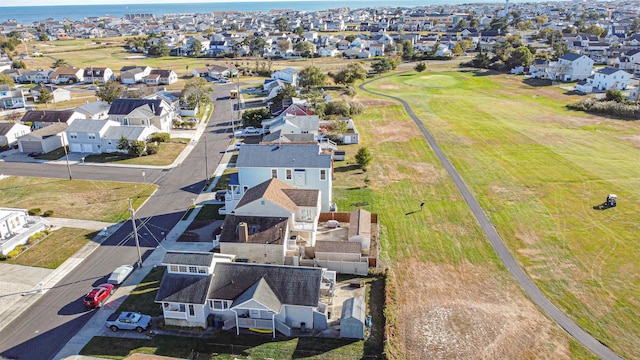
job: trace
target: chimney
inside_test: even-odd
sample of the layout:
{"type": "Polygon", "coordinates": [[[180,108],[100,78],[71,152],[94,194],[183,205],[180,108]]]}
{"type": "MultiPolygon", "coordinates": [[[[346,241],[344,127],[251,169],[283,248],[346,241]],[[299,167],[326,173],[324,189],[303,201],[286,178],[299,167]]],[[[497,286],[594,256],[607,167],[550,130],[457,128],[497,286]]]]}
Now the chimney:
{"type": "Polygon", "coordinates": [[[249,235],[247,223],[241,221],[238,225],[238,233],[240,243],[244,243],[248,242],[249,235]]]}

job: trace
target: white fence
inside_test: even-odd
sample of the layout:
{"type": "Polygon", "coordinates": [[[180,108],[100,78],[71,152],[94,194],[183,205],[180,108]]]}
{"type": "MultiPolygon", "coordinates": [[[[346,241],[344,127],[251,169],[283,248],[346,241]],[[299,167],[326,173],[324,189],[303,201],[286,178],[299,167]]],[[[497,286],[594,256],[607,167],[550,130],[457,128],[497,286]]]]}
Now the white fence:
{"type": "Polygon", "coordinates": [[[326,268],[333,271],[343,274],[366,275],[368,274],[368,261],[362,261],[358,262],[342,261],[320,260],[315,259],[314,262],[315,266],[320,267],[326,268]]]}

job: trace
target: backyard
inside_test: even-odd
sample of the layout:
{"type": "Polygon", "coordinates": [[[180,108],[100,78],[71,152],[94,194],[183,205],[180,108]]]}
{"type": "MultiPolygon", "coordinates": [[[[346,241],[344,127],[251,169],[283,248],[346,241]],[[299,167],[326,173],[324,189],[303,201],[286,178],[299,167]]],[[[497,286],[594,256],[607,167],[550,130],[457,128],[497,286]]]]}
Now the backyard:
{"type": "MultiPolygon", "coordinates": [[[[564,105],[575,99],[557,87],[536,87],[525,84],[519,76],[434,67],[422,74],[410,72],[374,82],[367,88],[406,99],[459,171],[520,263],[551,300],[593,335],[624,357],[639,357],[640,333],[637,317],[638,251],[632,246],[638,229],[633,213],[640,201],[636,190],[640,181],[638,124],[569,112],[564,105]],[[608,193],[616,193],[626,204],[603,212],[592,207],[602,203],[608,193]]],[[[366,174],[354,167],[355,148],[347,146],[347,162],[337,163],[334,196],[340,209],[354,209],[354,205],[367,204],[367,210],[380,213],[385,228],[382,235],[383,255],[390,268],[390,302],[387,306],[391,358],[590,358],[594,357],[533,306],[498,260],[458,192],[412,120],[392,100],[370,97],[361,91],[356,99],[369,109],[355,120],[365,142],[375,158],[366,174]],[[371,182],[365,187],[365,176],[371,182]]]]}
{"type": "Polygon", "coordinates": [[[128,199],[132,198],[134,208],[139,208],[143,203],[156,189],[158,185],[150,184],[140,184],[117,182],[76,180],[65,180],[49,178],[19,177],[8,177],[0,181],[0,204],[5,207],[9,207],[29,209],[38,208],[43,212],[52,211],[51,216],[69,218],[110,222],[119,222],[129,218],[128,199]]]}

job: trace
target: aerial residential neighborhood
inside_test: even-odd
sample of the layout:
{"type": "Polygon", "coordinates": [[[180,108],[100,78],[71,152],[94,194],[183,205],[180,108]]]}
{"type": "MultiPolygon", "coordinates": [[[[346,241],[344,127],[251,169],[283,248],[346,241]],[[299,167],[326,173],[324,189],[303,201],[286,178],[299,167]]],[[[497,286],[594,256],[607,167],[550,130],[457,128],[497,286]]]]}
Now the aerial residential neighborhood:
{"type": "Polygon", "coordinates": [[[640,137],[640,4],[637,0],[612,1],[509,2],[494,3],[395,5],[355,7],[327,4],[324,10],[277,9],[200,11],[196,4],[172,4],[182,12],[161,14],[151,6],[133,3],[111,15],[87,16],[54,16],[34,21],[0,15],[0,359],[137,358],[141,353],[172,358],[255,358],[452,359],[497,358],[619,359],[640,357],[640,330],[637,326],[637,220],[640,137]]]}

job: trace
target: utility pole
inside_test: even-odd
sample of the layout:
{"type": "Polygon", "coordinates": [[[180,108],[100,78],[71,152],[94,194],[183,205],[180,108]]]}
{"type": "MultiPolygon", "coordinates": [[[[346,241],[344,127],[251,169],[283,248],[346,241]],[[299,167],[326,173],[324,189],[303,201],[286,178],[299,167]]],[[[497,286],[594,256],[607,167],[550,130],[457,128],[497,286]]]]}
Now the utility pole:
{"type": "MultiPolygon", "coordinates": [[[[72,180],[72,176],[71,174],[69,160],[68,153],[65,141],[66,133],[67,132],[63,133],[61,137],[62,139],[62,143],[65,155],[67,168],[69,177],[69,180],[72,180]]],[[[58,123],[60,123],[60,119],[58,119],[58,123]]]]}
{"type": "Polygon", "coordinates": [[[132,200],[130,197],[129,202],[129,207],[132,225],[133,227],[134,237],[136,245],[138,256],[138,262],[137,262],[139,267],[142,267],[141,251],[140,249],[138,235],[137,230],[137,226],[135,220],[135,213],[132,204],[132,200]]]}

